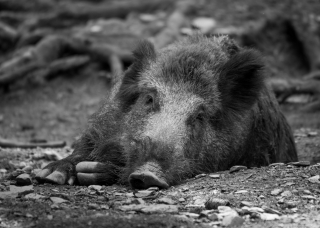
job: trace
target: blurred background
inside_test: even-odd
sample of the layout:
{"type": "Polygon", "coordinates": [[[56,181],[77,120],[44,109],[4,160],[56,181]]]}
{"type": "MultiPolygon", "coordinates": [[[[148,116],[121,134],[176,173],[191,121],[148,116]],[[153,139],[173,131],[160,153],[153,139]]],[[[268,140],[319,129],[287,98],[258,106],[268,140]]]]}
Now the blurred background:
{"type": "Polygon", "coordinates": [[[268,82],[274,91],[281,106],[295,133],[295,138],[301,153],[315,161],[320,161],[319,131],[320,125],[320,1],[281,0],[237,0],[187,0],[179,1],[157,0],[0,0],[0,139],[5,140],[14,140],[18,142],[45,142],[59,140],[65,141],[70,145],[85,128],[88,118],[99,106],[108,95],[112,86],[119,76],[132,62],[131,52],[140,39],[149,39],[159,49],[182,37],[200,32],[208,36],[219,34],[226,34],[236,39],[239,44],[260,50],[265,58],[268,82]]]}

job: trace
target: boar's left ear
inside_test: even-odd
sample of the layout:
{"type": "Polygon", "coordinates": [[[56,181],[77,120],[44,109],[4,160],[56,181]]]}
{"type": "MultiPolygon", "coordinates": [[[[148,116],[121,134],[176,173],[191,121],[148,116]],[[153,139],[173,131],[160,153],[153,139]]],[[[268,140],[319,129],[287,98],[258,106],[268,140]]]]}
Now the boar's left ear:
{"type": "Polygon", "coordinates": [[[130,67],[125,73],[121,86],[119,90],[119,98],[124,101],[125,104],[128,105],[133,102],[138,95],[139,92],[137,86],[141,72],[143,71],[150,61],[154,61],[156,57],[156,54],[155,49],[152,43],[148,41],[145,40],[140,42],[137,47],[133,52],[133,55],[134,59],[133,63],[130,67]]]}
{"type": "Polygon", "coordinates": [[[221,95],[221,99],[222,107],[225,111],[228,110],[232,112],[240,112],[247,109],[251,108],[256,101],[264,84],[264,76],[262,71],[264,66],[260,56],[256,51],[250,50],[242,50],[237,53],[231,56],[230,60],[229,60],[222,66],[220,76],[218,83],[218,88],[221,95]]]}

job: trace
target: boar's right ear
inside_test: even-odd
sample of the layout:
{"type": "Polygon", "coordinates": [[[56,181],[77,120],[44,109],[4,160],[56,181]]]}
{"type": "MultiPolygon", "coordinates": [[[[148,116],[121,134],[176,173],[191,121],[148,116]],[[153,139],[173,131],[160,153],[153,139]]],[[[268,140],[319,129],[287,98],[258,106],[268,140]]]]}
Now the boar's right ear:
{"type": "Polygon", "coordinates": [[[242,50],[237,53],[231,56],[230,60],[229,60],[222,66],[220,76],[218,83],[218,88],[220,92],[221,96],[221,101],[224,112],[228,112],[230,114],[247,110],[255,103],[259,96],[261,90],[264,85],[264,80],[263,69],[264,65],[259,54],[255,51],[251,50],[242,50]]]}
{"type": "Polygon", "coordinates": [[[138,87],[137,85],[142,72],[147,66],[150,62],[156,60],[156,52],[153,44],[146,40],[140,42],[137,47],[133,52],[134,59],[133,63],[125,73],[120,89],[118,94],[120,99],[125,105],[129,105],[138,97],[139,93],[138,87]]]}

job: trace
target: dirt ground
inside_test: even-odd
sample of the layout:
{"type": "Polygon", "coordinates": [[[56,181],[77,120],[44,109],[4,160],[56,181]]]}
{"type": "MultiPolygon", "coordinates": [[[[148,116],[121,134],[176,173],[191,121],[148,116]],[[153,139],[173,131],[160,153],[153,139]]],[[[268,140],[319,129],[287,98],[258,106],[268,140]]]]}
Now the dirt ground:
{"type": "MultiPolygon", "coordinates": [[[[229,226],[224,219],[224,213],[229,210],[229,214],[236,211],[242,220],[237,225],[243,227],[320,227],[320,182],[319,178],[320,170],[320,112],[300,112],[301,103],[287,103],[280,105],[293,129],[298,150],[299,161],[310,161],[310,164],[279,164],[265,167],[242,170],[232,173],[225,171],[213,174],[206,174],[187,180],[183,183],[165,190],[134,191],[126,186],[59,186],[48,184],[38,184],[34,179],[32,185],[17,188],[15,179],[5,180],[4,175],[10,175],[28,166],[32,166],[31,176],[45,164],[71,153],[72,142],[78,137],[85,128],[88,118],[99,106],[110,90],[110,84],[102,72],[92,73],[92,68],[83,68],[62,77],[57,77],[47,82],[18,83],[9,91],[0,91],[0,137],[20,141],[43,140],[63,140],[67,142],[67,147],[60,149],[14,149],[0,148],[0,218],[0,227],[214,227],[229,226]]],[[[235,2],[231,0],[225,1],[198,0],[194,17],[205,16],[214,18],[222,26],[238,26],[272,16],[279,13],[298,21],[306,15],[315,15],[319,17],[320,5],[317,1],[265,1],[243,0],[235,2]]],[[[302,59],[290,59],[297,62],[276,61],[277,54],[265,51],[267,64],[272,74],[296,78],[310,72],[312,67],[304,65],[302,59]]],[[[287,53],[285,47],[282,53],[287,53]]]]}

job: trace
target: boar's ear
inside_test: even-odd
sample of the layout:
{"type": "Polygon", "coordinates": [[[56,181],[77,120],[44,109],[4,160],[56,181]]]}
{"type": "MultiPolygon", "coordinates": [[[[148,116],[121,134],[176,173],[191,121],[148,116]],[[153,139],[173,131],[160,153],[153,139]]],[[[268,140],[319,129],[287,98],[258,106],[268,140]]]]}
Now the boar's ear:
{"type": "Polygon", "coordinates": [[[134,59],[133,63],[130,67],[125,73],[121,86],[119,90],[119,98],[126,103],[126,104],[131,103],[136,99],[139,94],[137,83],[142,72],[150,62],[155,60],[156,56],[155,48],[154,48],[153,44],[148,41],[145,40],[140,42],[137,47],[133,52],[133,55],[134,59]]]}
{"type": "Polygon", "coordinates": [[[218,82],[218,88],[221,95],[221,99],[222,107],[225,111],[227,110],[232,112],[230,113],[239,112],[249,109],[256,101],[264,84],[264,76],[262,71],[263,67],[263,63],[260,56],[256,51],[250,50],[242,50],[231,56],[231,58],[222,66],[221,71],[220,78],[218,82]]]}

